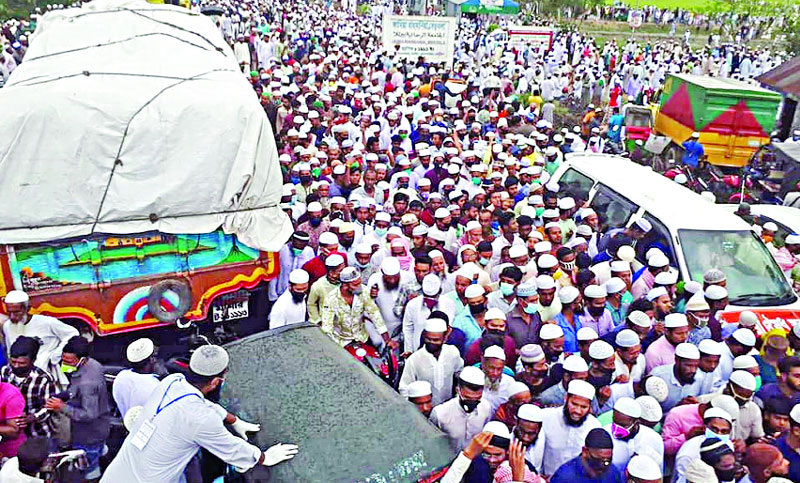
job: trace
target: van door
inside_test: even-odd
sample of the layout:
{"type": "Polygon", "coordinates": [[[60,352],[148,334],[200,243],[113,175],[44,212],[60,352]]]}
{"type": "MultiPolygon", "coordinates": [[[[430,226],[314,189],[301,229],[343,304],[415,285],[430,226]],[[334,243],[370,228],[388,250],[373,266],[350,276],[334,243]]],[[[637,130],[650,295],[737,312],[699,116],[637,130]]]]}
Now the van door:
{"type": "Polygon", "coordinates": [[[576,205],[580,206],[582,201],[588,201],[590,197],[590,193],[595,181],[582,173],[571,167],[563,173],[558,182],[559,186],[559,191],[567,193],[576,201],[576,205]]]}
{"type": "Polygon", "coordinates": [[[639,206],[613,190],[602,183],[598,183],[595,189],[590,205],[597,214],[600,221],[600,231],[605,233],[609,230],[616,228],[624,228],[632,216],[639,210],[639,206]]]}

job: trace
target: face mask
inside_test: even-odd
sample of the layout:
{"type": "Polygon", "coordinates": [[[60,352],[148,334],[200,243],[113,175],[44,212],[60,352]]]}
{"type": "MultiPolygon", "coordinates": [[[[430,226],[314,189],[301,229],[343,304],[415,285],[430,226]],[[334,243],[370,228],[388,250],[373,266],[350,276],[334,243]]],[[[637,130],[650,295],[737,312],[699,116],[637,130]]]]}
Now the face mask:
{"type": "Polygon", "coordinates": [[[545,209],[544,207],[537,207],[536,210],[536,217],[541,217],[545,209]]]}
{"type": "Polygon", "coordinates": [[[481,257],[479,261],[479,262],[482,266],[486,266],[489,264],[490,260],[491,259],[481,257]]]}
{"type": "Polygon", "coordinates": [[[515,289],[515,287],[511,284],[504,282],[500,282],[499,287],[500,287],[500,291],[503,296],[507,297],[513,294],[515,289]]]}
{"type": "Polygon", "coordinates": [[[400,134],[401,139],[405,140],[406,139],[408,135],[406,134],[400,134]]]}
{"type": "Polygon", "coordinates": [[[363,264],[357,261],[355,263],[356,267],[363,270],[364,269],[368,268],[370,265],[370,263],[367,263],[363,264]]]}
{"type": "Polygon", "coordinates": [[[698,327],[704,327],[708,324],[709,318],[707,317],[702,318],[696,317],[695,317],[697,324],[698,327]]]}
{"type": "Polygon", "coordinates": [[[291,291],[291,296],[294,302],[296,303],[300,303],[305,297],[305,293],[301,292],[297,292],[291,291]]]}
{"type": "Polygon", "coordinates": [[[388,228],[375,228],[374,231],[377,236],[382,237],[386,235],[388,231],[388,228]]]}
{"type": "Polygon", "coordinates": [[[724,483],[726,482],[730,482],[734,481],[737,469],[735,467],[730,469],[724,470],[714,470],[717,476],[719,481],[724,483]]]}
{"type": "Polygon", "coordinates": [[[482,314],[485,310],[485,304],[483,303],[473,305],[469,305],[469,309],[471,314],[473,315],[477,315],[482,314]]]}
{"type": "Polygon", "coordinates": [[[78,370],[78,366],[73,366],[62,362],[60,366],[60,368],[61,372],[65,374],[69,374],[73,373],[78,370]]]}
{"type": "Polygon", "coordinates": [[[724,442],[729,443],[729,447],[730,445],[730,434],[722,435],[716,433],[707,427],[705,431],[705,436],[707,439],[710,438],[717,438],[724,442]]]}
{"type": "Polygon", "coordinates": [[[312,174],[315,178],[319,178],[321,175],[321,169],[319,168],[315,168],[311,170],[312,174]]]}
{"type": "Polygon", "coordinates": [[[759,376],[755,376],[756,383],[756,387],[755,392],[756,393],[759,391],[762,386],[762,379],[760,375],[759,376]]]}
{"type": "Polygon", "coordinates": [[[538,304],[532,303],[530,303],[523,309],[525,313],[532,315],[537,313],[538,311],[538,304]]]}
{"type": "Polygon", "coordinates": [[[739,405],[741,407],[742,407],[746,404],[752,399],[750,398],[741,397],[731,385],[731,392],[734,398],[739,405]]]}
{"type": "Polygon", "coordinates": [[[442,346],[442,344],[435,344],[426,342],[424,345],[427,352],[431,353],[432,354],[436,354],[440,353],[442,346]]]}
{"type": "Polygon", "coordinates": [[[588,466],[594,471],[600,473],[605,473],[608,469],[610,462],[605,460],[596,459],[591,457],[589,457],[587,461],[588,466]]]}
{"type": "Polygon", "coordinates": [[[31,369],[32,368],[26,367],[11,367],[11,369],[15,376],[20,377],[26,377],[29,373],[31,369]]]}
{"type": "Polygon", "coordinates": [[[572,262],[560,262],[562,268],[567,271],[572,271],[575,267],[575,263],[574,261],[572,262]]]}
{"type": "Polygon", "coordinates": [[[301,175],[299,178],[299,179],[302,184],[306,184],[311,182],[312,181],[312,177],[309,175],[301,175]]]}
{"type": "Polygon", "coordinates": [[[362,288],[360,285],[351,291],[354,296],[357,296],[361,294],[362,292],[362,288]]]}
{"type": "Polygon", "coordinates": [[[595,387],[598,388],[607,386],[611,383],[611,379],[612,373],[610,372],[605,372],[600,376],[594,376],[589,374],[587,381],[595,387]]]}
{"type": "Polygon", "coordinates": [[[626,428],[618,425],[612,422],[611,429],[612,427],[612,435],[617,439],[623,439],[627,438],[630,434],[630,428],[626,428]]]}
{"type": "Polygon", "coordinates": [[[298,256],[300,256],[302,252],[302,249],[294,248],[293,246],[292,251],[293,255],[297,257],[298,256]]]}
{"type": "Polygon", "coordinates": [[[459,396],[459,401],[463,410],[467,413],[471,413],[476,409],[480,402],[480,400],[465,400],[459,396]]]}
{"type": "Polygon", "coordinates": [[[320,225],[322,220],[320,219],[322,218],[311,218],[310,220],[310,224],[314,227],[316,227],[320,225]]]}
{"type": "Polygon", "coordinates": [[[290,179],[293,185],[294,184],[298,184],[300,181],[300,179],[299,178],[295,176],[291,176],[290,179]]]}
{"type": "Polygon", "coordinates": [[[481,179],[478,177],[472,177],[471,181],[475,186],[479,186],[481,183],[481,179]]]}
{"type": "Polygon", "coordinates": [[[589,306],[588,305],[587,310],[593,317],[598,317],[602,316],[605,310],[605,306],[597,307],[589,306]]]}

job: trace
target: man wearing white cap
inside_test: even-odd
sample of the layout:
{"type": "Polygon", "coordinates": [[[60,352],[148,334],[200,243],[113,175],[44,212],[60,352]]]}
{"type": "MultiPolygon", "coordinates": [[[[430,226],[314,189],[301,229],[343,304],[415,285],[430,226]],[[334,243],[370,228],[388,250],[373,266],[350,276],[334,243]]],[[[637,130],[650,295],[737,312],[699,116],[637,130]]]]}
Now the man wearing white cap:
{"type": "Polygon", "coordinates": [[[519,441],[523,444],[525,451],[525,460],[535,469],[537,473],[541,473],[544,451],[545,437],[542,435],[541,430],[543,424],[544,410],[533,404],[524,404],[517,409],[516,420],[516,424],[512,428],[512,435],[514,440],[519,441]]]}
{"type": "Polygon", "coordinates": [[[323,243],[320,239],[323,233],[329,232],[330,223],[326,216],[323,220],[323,207],[321,203],[317,201],[313,201],[307,205],[307,220],[297,226],[297,231],[301,231],[309,235],[309,246],[314,250],[318,250],[323,243]]]}
{"type": "MultiPolygon", "coordinates": [[[[101,481],[111,483],[137,483],[147,481],[169,483],[177,483],[183,479],[184,469],[200,448],[204,448],[222,459],[225,463],[241,469],[249,469],[258,464],[272,466],[293,458],[298,452],[297,445],[277,443],[265,452],[241,438],[235,436],[225,429],[220,407],[206,399],[206,395],[217,390],[224,381],[228,370],[229,356],[223,347],[207,345],[199,348],[192,354],[187,375],[176,374],[166,377],[155,389],[145,404],[140,415],[116,456],[104,473],[101,481]]],[[[226,422],[232,425],[235,421],[226,415],[226,422]]]]}
{"type": "Polygon", "coordinates": [[[620,376],[624,377],[625,381],[630,381],[634,383],[640,382],[644,375],[646,364],[645,358],[641,351],[641,341],[637,333],[630,329],[624,329],[616,333],[614,344],[616,348],[615,355],[615,369],[611,380],[617,380],[620,376]]]}
{"type": "Polygon", "coordinates": [[[453,321],[455,316],[455,304],[450,298],[441,296],[441,280],[434,274],[428,274],[423,278],[422,287],[422,296],[416,297],[407,303],[403,316],[404,352],[409,354],[419,349],[422,333],[428,319],[433,311],[443,311],[447,316],[449,321],[453,321]]]}
{"type": "MultiPolygon", "coordinates": [[[[642,454],[637,454],[630,459],[627,468],[627,483],[661,483],[663,475],[661,463],[660,465],[650,457],[642,454]]],[[[712,483],[709,481],[705,480],[699,483],[712,483]]]]}
{"type": "Polygon", "coordinates": [[[580,316],[580,325],[583,327],[589,327],[594,329],[598,334],[600,338],[613,330],[614,326],[612,315],[606,307],[606,303],[607,293],[605,288],[598,285],[590,284],[584,290],[584,300],[585,310],[580,316]]]}
{"type": "Polygon", "coordinates": [[[430,417],[432,423],[447,434],[451,444],[455,449],[460,450],[466,447],[470,440],[479,433],[492,416],[491,405],[482,398],[485,380],[485,376],[481,370],[471,365],[463,368],[458,377],[458,385],[456,391],[456,396],[441,404],[434,407],[430,417]]]}
{"type": "Polygon", "coordinates": [[[328,265],[326,261],[328,257],[334,254],[338,254],[344,259],[345,255],[339,252],[339,242],[338,237],[334,232],[327,231],[319,235],[319,246],[317,256],[307,262],[301,267],[309,273],[310,277],[310,282],[312,285],[318,280],[322,278],[326,275],[328,265]]]}
{"type": "Polygon", "coordinates": [[[718,368],[717,368],[715,381],[712,384],[712,389],[716,391],[725,385],[729,379],[733,369],[733,362],[735,357],[749,353],[756,344],[756,338],[752,330],[745,328],[738,328],[722,345],[721,354],[718,368]]]}
{"type": "Polygon", "coordinates": [[[569,382],[565,405],[557,407],[544,409],[542,433],[545,439],[542,474],[549,476],[553,475],[559,467],[580,454],[586,437],[590,430],[601,427],[596,418],[591,413],[591,403],[595,395],[595,388],[588,382],[576,379],[569,382]]]}
{"type": "Polygon", "coordinates": [[[665,330],[664,335],[654,341],[648,348],[645,354],[646,362],[646,374],[652,372],[656,367],[671,364],[675,362],[675,350],[678,344],[684,343],[688,336],[689,329],[687,320],[684,314],[673,313],[666,316],[664,323],[665,330]]]}
{"type": "Polygon", "coordinates": [[[588,380],[588,375],[589,367],[586,361],[578,354],[573,354],[564,359],[562,366],[562,377],[561,381],[545,390],[536,398],[539,403],[544,406],[557,406],[563,404],[565,400],[569,383],[573,380],[588,380]]]}
{"type": "Polygon", "coordinates": [[[464,294],[467,303],[464,311],[454,319],[452,326],[463,331],[466,337],[466,347],[470,346],[481,337],[485,326],[486,303],[485,290],[480,284],[471,284],[465,289],[464,294]]]}
{"type": "Polygon", "coordinates": [[[664,456],[664,444],[660,435],[650,428],[640,424],[639,420],[641,416],[641,406],[633,399],[629,397],[622,397],[616,401],[613,407],[612,423],[604,428],[612,436],[613,446],[612,464],[623,472],[636,455],[645,455],[655,461],[659,469],[663,466],[664,456]]]}
{"type": "Polygon", "coordinates": [[[433,395],[433,405],[436,406],[452,398],[453,376],[465,366],[457,347],[445,343],[450,330],[443,319],[432,318],[425,322],[424,330],[421,335],[424,345],[407,358],[404,370],[399,383],[399,389],[401,396],[409,385],[416,381],[425,381],[430,384],[433,395]]]}
{"type": "Polygon", "coordinates": [[[422,380],[409,383],[405,390],[405,394],[409,401],[416,406],[419,411],[427,418],[428,418],[435,404],[433,403],[431,386],[429,382],[422,380]]]}
{"type": "Polygon", "coordinates": [[[79,335],[78,330],[71,326],[53,317],[39,314],[31,314],[28,294],[20,290],[13,290],[8,292],[4,299],[5,308],[9,319],[2,327],[5,345],[7,351],[19,336],[34,337],[40,339],[41,345],[34,365],[51,375],[59,386],[65,386],[68,382],[66,376],[59,368],[63,348],[72,337],[79,335]]]}
{"type": "Polygon", "coordinates": [[[657,251],[647,258],[647,269],[643,271],[637,280],[633,284],[631,292],[635,300],[648,293],[654,287],[656,275],[669,269],[669,259],[662,252],[657,251]]]}
{"type": "Polygon", "coordinates": [[[481,368],[486,377],[483,393],[483,399],[490,403],[492,415],[498,408],[510,398],[512,385],[515,381],[512,377],[504,373],[506,359],[506,355],[502,347],[491,345],[484,350],[481,362],[481,368]]]}
{"type": "Polygon", "coordinates": [[[539,295],[539,308],[538,312],[543,322],[547,322],[560,313],[562,308],[561,303],[556,296],[556,282],[550,275],[538,275],[536,281],[537,291],[539,295]]]}
{"type": "Polygon", "coordinates": [[[366,318],[372,323],[385,344],[389,345],[393,350],[399,346],[390,336],[382,318],[380,311],[370,296],[363,289],[361,276],[354,267],[345,267],[341,273],[340,279],[341,283],[339,287],[329,293],[323,304],[322,313],[321,330],[343,347],[352,342],[365,343],[369,337],[366,326],[366,318]]]}
{"type": "Polygon", "coordinates": [[[307,309],[309,322],[316,325],[320,324],[322,316],[322,307],[326,297],[340,286],[340,275],[345,266],[345,261],[342,255],[335,253],[325,258],[326,276],[318,280],[312,284],[307,301],[307,309]]]}
{"type": "Polygon", "coordinates": [[[112,387],[112,395],[120,414],[124,417],[130,407],[143,406],[152,392],[160,382],[158,376],[154,373],[155,365],[155,346],[150,338],[140,338],[128,345],[126,352],[126,357],[132,368],[120,371],[114,379],[112,387]]]}
{"type": "MultiPolygon", "coordinates": [[[[379,309],[384,322],[391,335],[402,326],[402,318],[395,315],[394,308],[400,295],[400,286],[409,282],[413,277],[409,272],[401,270],[399,259],[391,256],[383,259],[380,266],[380,271],[372,274],[366,284],[372,298],[379,309]]],[[[370,329],[370,338],[374,344],[380,344],[380,335],[370,329]]]]}
{"type": "Polygon", "coordinates": [[[307,311],[306,296],[309,290],[309,275],[304,269],[294,269],[289,275],[289,286],[287,290],[279,296],[272,308],[269,317],[269,329],[274,329],[288,325],[307,321],[307,311]]]}
{"type": "Polygon", "coordinates": [[[698,397],[699,402],[711,401],[720,394],[731,396],[739,406],[739,413],[734,423],[732,438],[740,448],[744,448],[745,442],[757,440],[765,435],[763,427],[762,412],[758,405],[752,401],[756,386],[756,380],[754,376],[745,370],[734,370],[727,384],[717,392],[698,397]]]}
{"type": "Polygon", "coordinates": [[[292,271],[300,268],[306,263],[315,257],[314,250],[309,244],[310,237],[307,233],[300,231],[296,231],[287,243],[282,246],[279,251],[279,260],[280,268],[278,276],[269,282],[268,291],[268,299],[273,302],[283,293],[289,288],[289,276],[292,271]]]}
{"type": "Polygon", "coordinates": [[[691,463],[696,460],[700,459],[700,448],[703,442],[708,438],[713,437],[728,441],[731,435],[733,420],[732,416],[726,411],[719,408],[713,407],[706,410],[703,416],[704,427],[705,429],[704,434],[691,438],[684,443],[676,455],[673,480],[676,483],[687,483],[685,472],[691,463]]]}
{"type": "Polygon", "coordinates": [[[662,379],[667,383],[668,395],[661,403],[663,411],[667,412],[680,403],[697,403],[696,397],[700,395],[700,387],[701,381],[696,378],[696,373],[699,363],[700,353],[696,346],[688,343],[681,343],[676,346],[673,363],[656,367],[650,374],[662,379]]]}

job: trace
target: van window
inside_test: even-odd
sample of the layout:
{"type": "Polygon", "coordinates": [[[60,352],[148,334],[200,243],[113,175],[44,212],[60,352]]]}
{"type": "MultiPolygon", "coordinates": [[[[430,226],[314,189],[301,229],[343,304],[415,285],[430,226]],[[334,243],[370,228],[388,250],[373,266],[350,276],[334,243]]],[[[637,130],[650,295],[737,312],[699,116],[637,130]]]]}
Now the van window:
{"type": "Polygon", "coordinates": [[[645,213],[643,218],[651,223],[652,229],[636,245],[636,258],[640,261],[644,263],[647,250],[651,248],[659,248],[669,258],[671,266],[678,267],[677,261],[675,257],[675,252],[671,241],[671,237],[669,231],[663,223],[649,213],[645,213]]]}
{"type": "Polygon", "coordinates": [[[575,199],[588,200],[590,191],[594,183],[592,179],[572,168],[568,168],[558,181],[560,189],[566,192],[575,199]]]}
{"type": "Polygon", "coordinates": [[[600,220],[600,229],[604,232],[610,229],[624,227],[631,216],[638,211],[639,207],[623,196],[613,191],[608,187],[600,183],[590,204],[597,214],[600,220]]]}

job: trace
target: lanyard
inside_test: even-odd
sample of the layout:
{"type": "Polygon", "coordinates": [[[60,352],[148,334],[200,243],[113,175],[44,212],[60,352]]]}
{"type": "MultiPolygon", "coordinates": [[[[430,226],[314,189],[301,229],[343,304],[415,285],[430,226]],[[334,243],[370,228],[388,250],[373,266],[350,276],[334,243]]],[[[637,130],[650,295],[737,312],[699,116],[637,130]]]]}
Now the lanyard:
{"type": "Polygon", "coordinates": [[[171,382],[161,399],[154,416],[158,415],[162,411],[174,403],[182,399],[191,396],[201,397],[195,393],[188,393],[180,396],[172,400],[165,405],[162,406],[170,389],[175,382],[178,382],[178,379],[171,382]]]}

